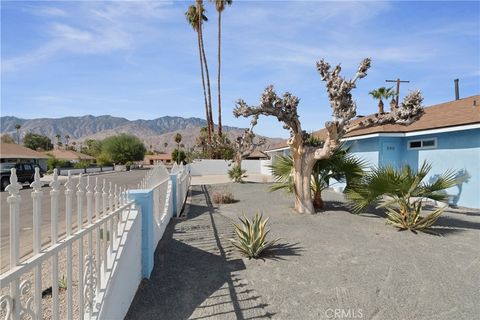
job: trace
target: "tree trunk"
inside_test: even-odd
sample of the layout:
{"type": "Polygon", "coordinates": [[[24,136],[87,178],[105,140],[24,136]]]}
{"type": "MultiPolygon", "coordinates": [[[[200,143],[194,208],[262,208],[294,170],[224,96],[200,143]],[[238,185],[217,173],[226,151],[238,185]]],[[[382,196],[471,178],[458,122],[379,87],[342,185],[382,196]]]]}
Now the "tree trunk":
{"type": "Polygon", "coordinates": [[[211,137],[212,129],[209,120],[209,110],[208,106],[206,90],[203,63],[201,45],[201,39],[200,32],[197,32],[198,43],[199,53],[200,63],[201,69],[202,83],[204,98],[206,115],[207,125],[208,141],[211,142],[211,137]]]}
{"type": "Polygon", "coordinates": [[[222,134],[222,130],[221,111],[221,90],[220,92],[221,84],[221,11],[219,11],[218,14],[218,133],[220,137],[222,134]]]}
{"type": "Polygon", "coordinates": [[[205,52],[204,47],[202,31],[202,29],[199,29],[201,44],[202,55],[205,68],[206,79],[207,83],[208,102],[209,114],[209,119],[206,121],[209,121],[211,129],[211,134],[215,133],[214,132],[214,126],[212,114],[211,92],[211,88],[209,76],[208,66],[205,52]]]}
{"type": "Polygon", "coordinates": [[[314,214],[315,212],[312,199],[311,188],[311,176],[314,165],[316,161],[313,154],[305,154],[303,148],[292,148],[292,152],[294,163],[294,169],[295,201],[295,211],[301,214],[303,213],[314,214]]]}
{"type": "Polygon", "coordinates": [[[379,109],[379,113],[382,114],[384,113],[384,104],[381,98],[379,101],[378,107],[379,109]]]}
{"type": "Polygon", "coordinates": [[[314,194],[313,203],[313,205],[315,209],[322,209],[324,206],[324,202],[321,195],[321,191],[319,191],[314,194]]]}

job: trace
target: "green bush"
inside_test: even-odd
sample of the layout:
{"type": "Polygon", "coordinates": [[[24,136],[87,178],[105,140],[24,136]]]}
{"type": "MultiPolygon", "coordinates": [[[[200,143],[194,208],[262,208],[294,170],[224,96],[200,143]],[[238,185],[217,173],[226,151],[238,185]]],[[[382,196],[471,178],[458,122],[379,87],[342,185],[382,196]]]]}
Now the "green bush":
{"type": "Polygon", "coordinates": [[[186,155],[184,151],[183,150],[175,149],[172,153],[172,160],[176,162],[178,164],[183,163],[181,162],[185,163],[186,157],[186,155]]]}
{"type": "Polygon", "coordinates": [[[120,164],[124,164],[129,161],[142,161],[146,152],[146,149],[142,142],[136,137],[132,135],[126,134],[121,134],[107,138],[101,142],[102,150],[101,154],[106,154],[111,160],[112,162],[120,164]]]}
{"type": "Polygon", "coordinates": [[[87,161],[80,161],[76,163],[74,163],[74,168],[77,169],[81,169],[88,168],[90,165],[91,164],[87,161]]]}
{"type": "Polygon", "coordinates": [[[266,237],[269,232],[266,228],[269,218],[262,220],[262,216],[257,213],[253,219],[249,219],[245,215],[243,219],[240,217],[241,225],[234,224],[236,236],[236,239],[229,239],[233,245],[239,250],[241,254],[247,257],[256,259],[266,250],[272,247],[278,240],[266,241],[266,237]]]}
{"type": "Polygon", "coordinates": [[[51,155],[49,155],[49,157],[47,161],[47,167],[49,171],[50,171],[56,168],[69,167],[71,167],[71,163],[68,161],[66,161],[58,159],[51,155]]]}
{"type": "Polygon", "coordinates": [[[246,170],[244,170],[238,165],[234,165],[228,172],[228,174],[231,180],[237,183],[239,183],[243,182],[243,178],[247,177],[246,172],[246,170]]]}

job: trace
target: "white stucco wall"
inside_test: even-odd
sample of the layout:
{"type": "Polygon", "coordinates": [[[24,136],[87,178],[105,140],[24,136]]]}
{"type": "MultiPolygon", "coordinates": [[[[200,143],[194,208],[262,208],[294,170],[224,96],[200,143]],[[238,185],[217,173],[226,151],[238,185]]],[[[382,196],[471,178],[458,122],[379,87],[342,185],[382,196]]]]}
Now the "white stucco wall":
{"type": "MultiPolygon", "coordinates": [[[[191,171],[191,175],[224,175],[228,174],[228,170],[232,168],[232,161],[220,160],[199,159],[190,164],[191,171]]],[[[261,174],[261,160],[242,160],[242,168],[247,170],[247,174],[261,174]]]]}
{"type": "MultiPolygon", "coordinates": [[[[123,319],[125,316],[135,295],[142,278],[142,242],[141,215],[140,211],[132,210],[125,226],[125,232],[121,239],[121,243],[116,256],[116,264],[110,275],[108,285],[104,294],[102,308],[94,318],[103,319],[123,319]]],[[[102,279],[102,288],[105,288],[105,279],[102,279]]]]}

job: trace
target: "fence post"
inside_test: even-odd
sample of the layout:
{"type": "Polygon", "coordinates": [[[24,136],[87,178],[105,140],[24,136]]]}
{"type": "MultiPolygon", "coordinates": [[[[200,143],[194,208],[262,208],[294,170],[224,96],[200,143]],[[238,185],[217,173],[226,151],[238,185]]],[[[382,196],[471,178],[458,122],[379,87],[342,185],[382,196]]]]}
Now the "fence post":
{"type": "Polygon", "coordinates": [[[128,194],[132,200],[134,200],[141,210],[142,230],[142,278],[149,278],[153,269],[154,261],[154,252],[156,248],[154,246],[154,236],[153,203],[153,190],[149,189],[148,190],[140,189],[135,190],[129,190],[128,194]]]}
{"type": "Polygon", "coordinates": [[[179,213],[178,211],[177,204],[177,195],[178,171],[175,172],[171,173],[170,172],[170,177],[172,189],[171,191],[172,199],[172,205],[173,203],[172,211],[172,215],[173,217],[177,217],[179,213]]]}

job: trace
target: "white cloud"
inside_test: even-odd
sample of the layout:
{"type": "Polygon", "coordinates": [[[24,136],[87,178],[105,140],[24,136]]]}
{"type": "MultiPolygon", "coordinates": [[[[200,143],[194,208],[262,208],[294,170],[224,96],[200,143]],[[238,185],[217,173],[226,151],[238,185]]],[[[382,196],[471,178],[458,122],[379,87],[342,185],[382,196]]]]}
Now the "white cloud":
{"type": "Polygon", "coordinates": [[[15,70],[24,66],[42,62],[55,56],[67,52],[75,54],[103,54],[121,50],[130,50],[134,48],[134,42],[140,40],[142,34],[154,34],[159,31],[147,25],[149,20],[171,17],[170,2],[148,1],[118,1],[114,2],[105,1],[101,2],[84,2],[76,3],[68,9],[74,13],[68,21],[56,22],[51,19],[67,16],[68,12],[52,7],[41,8],[36,10],[30,6],[28,12],[49,17],[42,29],[50,39],[36,48],[31,49],[27,53],[3,59],[2,64],[2,72],[15,70]]]}

